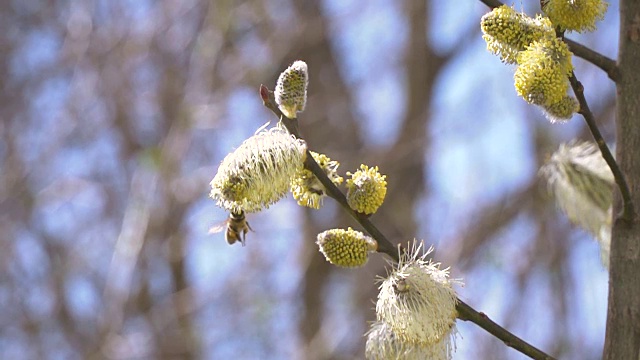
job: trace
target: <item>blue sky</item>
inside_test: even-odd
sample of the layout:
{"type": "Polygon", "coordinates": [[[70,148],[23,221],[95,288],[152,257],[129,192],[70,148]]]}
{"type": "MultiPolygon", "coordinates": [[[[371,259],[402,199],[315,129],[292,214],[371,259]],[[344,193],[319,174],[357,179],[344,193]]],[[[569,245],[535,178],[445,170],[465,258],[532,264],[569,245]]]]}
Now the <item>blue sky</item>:
{"type": "MultiPolygon", "coordinates": [[[[415,237],[429,239],[444,256],[459,224],[466,224],[479,207],[525,184],[538,170],[532,160],[531,132],[540,124],[560,141],[571,139],[584,127],[579,117],[564,125],[550,125],[539,111],[517,97],[512,84],[513,69],[486,51],[484,42],[476,32],[461,52],[441,73],[435,88],[430,131],[433,141],[428,166],[430,197],[423,200],[416,210],[428,215],[415,237]]],[[[189,236],[187,259],[190,279],[205,304],[198,322],[213,358],[234,354],[246,358],[279,358],[293,356],[295,342],[270,341],[281,335],[296,339],[295,294],[300,275],[298,250],[300,210],[291,197],[250,218],[252,226],[268,244],[250,241],[247,247],[228,246],[221,237],[207,234],[208,228],[228,215],[206,197],[207,189],[202,189],[202,197],[191,205],[186,225],[189,236]],[[242,330],[230,336],[225,326],[212,326],[211,318],[225,324],[234,295],[252,304],[239,316],[242,330]],[[269,274],[256,273],[256,261],[272,270],[269,274]]],[[[120,224],[106,224],[92,230],[80,230],[106,207],[107,197],[100,187],[85,179],[93,176],[115,176],[114,183],[128,181],[118,177],[117,151],[120,138],[108,128],[108,104],[95,100],[90,90],[98,75],[79,66],[78,75],[53,77],[32,92],[29,115],[37,121],[24,124],[19,144],[26,162],[36,161],[59,142],[71,140],[50,162],[38,164],[42,171],[27,179],[43,204],[31,224],[58,241],[75,238],[74,245],[105,272],[110,260],[91,246],[95,240],[113,244],[120,224]],[[73,94],[77,110],[93,120],[97,141],[73,136],[78,124],[73,123],[64,106],[73,94]],[[73,194],[63,185],[72,178],[73,194]],[[94,163],[103,166],[97,175],[94,163]]],[[[323,3],[343,76],[355,95],[355,111],[371,144],[384,148],[394,141],[403,112],[404,79],[402,56],[408,31],[399,4],[385,0],[361,1],[327,0],[323,3]]],[[[215,157],[203,165],[202,154],[188,154],[182,165],[187,173],[213,175],[220,160],[270,118],[257,95],[258,84],[235,86],[225,104],[200,99],[202,116],[193,136],[195,142],[205,142],[215,157]],[[206,117],[215,111],[225,112],[225,123],[208,123],[206,117]]],[[[515,280],[501,261],[525,256],[532,226],[524,216],[500,234],[487,255],[487,266],[464,273],[451,264],[453,275],[464,279],[466,286],[459,289],[459,296],[500,323],[508,322],[505,311],[515,280]]],[[[579,229],[568,238],[573,247],[570,260],[577,292],[570,307],[571,327],[580,327],[578,343],[591,344],[596,350],[603,345],[608,273],[601,266],[596,242],[579,229]]],[[[430,9],[433,21],[428,33],[435,50],[445,53],[477,27],[486,7],[476,1],[434,1],[430,9]]],[[[42,70],[55,59],[63,40],[47,29],[27,30],[23,45],[11,61],[14,82],[42,70]]],[[[548,299],[557,295],[536,290],[547,278],[534,275],[527,307],[531,322],[512,322],[512,330],[543,349],[554,340],[538,329],[550,327],[554,320],[545,315],[548,299]]],[[[617,40],[617,3],[613,3],[597,33],[570,37],[615,59],[617,40]]],[[[605,75],[579,59],[574,64],[592,107],[597,110],[615,89],[605,75]]],[[[158,115],[152,98],[146,98],[135,109],[137,137],[151,150],[140,155],[140,164],[150,160],[157,136],[153,129],[158,115]]],[[[90,314],[98,309],[101,292],[82,273],[67,283],[72,305],[79,314],[90,314]]],[[[16,250],[22,263],[38,272],[51,267],[42,250],[42,242],[24,229],[16,250]]],[[[488,335],[473,324],[459,324],[460,335],[455,359],[473,359],[474,344],[488,335]]],[[[151,2],[131,2],[132,32],[144,35],[154,21],[151,2]]],[[[161,75],[141,58],[135,82],[138,92],[147,95],[161,75]]],[[[241,56],[258,62],[271,55],[257,37],[245,39],[241,56]]],[[[25,296],[33,308],[53,306],[36,287],[25,296]]],[[[278,11],[277,0],[267,6],[284,21],[292,14],[278,11]]],[[[337,287],[330,295],[336,303],[347,292],[337,287]]],[[[178,41],[189,34],[178,26],[173,34],[178,41]]],[[[340,339],[341,323],[338,318],[332,326],[340,339]]],[[[325,215],[337,211],[332,204],[326,204],[325,215]]],[[[158,273],[168,271],[159,263],[158,273]]],[[[136,329],[136,319],[131,319],[131,328],[136,329]]],[[[348,287],[349,279],[337,283],[348,287]]],[[[96,27],[104,19],[94,19],[96,27]]]]}

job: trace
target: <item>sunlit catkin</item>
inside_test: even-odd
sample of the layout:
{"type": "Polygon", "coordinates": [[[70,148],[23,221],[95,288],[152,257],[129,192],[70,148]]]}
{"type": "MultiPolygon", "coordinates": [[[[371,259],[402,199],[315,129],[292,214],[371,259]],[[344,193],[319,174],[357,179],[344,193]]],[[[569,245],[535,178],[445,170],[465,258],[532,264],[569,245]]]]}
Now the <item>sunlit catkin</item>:
{"type": "Polygon", "coordinates": [[[441,341],[431,344],[423,344],[404,342],[398,338],[391,328],[391,326],[384,322],[377,321],[371,324],[370,330],[366,334],[367,338],[365,350],[366,359],[373,360],[401,359],[404,360],[450,360],[455,349],[455,328],[452,328],[452,333],[442,338],[441,341]]]}
{"type": "Polygon", "coordinates": [[[556,36],[550,21],[546,18],[540,17],[532,18],[523,13],[517,12],[512,8],[506,5],[503,5],[494,9],[490,12],[484,15],[481,20],[481,28],[483,32],[483,38],[487,44],[487,49],[491,52],[499,56],[503,62],[512,64],[516,62],[517,56],[519,52],[524,50],[531,43],[545,37],[556,36]]]}
{"type": "Polygon", "coordinates": [[[572,71],[571,54],[566,44],[558,38],[544,38],[529,45],[525,51],[520,52],[517,58],[518,67],[514,76],[515,87],[518,94],[528,103],[548,107],[561,101],[566,97],[569,86],[568,77],[572,71]]]}
{"type": "Polygon", "coordinates": [[[347,200],[350,207],[355,211],[369,215],[375,213],[384,201],[387,189],[386,175],[380,174],[377,166],[371,168],[365,165],[361,165],[359,170],[354,173],[347,172],[347,175],[351,177],[346,180],[347,194],[347,200]]]}
{"type": "Polygon", "coordinates": [[[234,213],[247,212],[256,212],[266,208],[283,197],[289,188],[290,181],[302,168],[306,153],[306,145],[304,141],[297,139],[291,135],[283,128],[278,126],[267,130],[262,130],[242,143],[236,150],[226,156],[220,165],[216,174],[211,183],[210,197],[217,201],[218,205],[234,213]]]}
{"type": "Polygon", "coordinates": [[[348,228],[347,230],[341,229],[331,229],[318,234],[316,243],[318,244],[320,250],[324,255],[327,261],[336,266],[351,268],[362,266],[367,262],[369,253],[377,250],[377,242],[371,238],[358,231],[348,228]]]}
{"type": "Polygon", "coordinates": [[[580,107],[578,102],[573,96],[567,95],[559,101],[555,103],[547,105],[542,107],[544,113],[551,123],[561,122],[565,122],[571,119],[575,113],[579,111],[580,107]]]}
{"type": "Polygon", "coordinates": [[[440,264],[431,262],[425,258],[432,250],[422,253],[422,242],[415,243],[407,253],[401,254],[401,260],[391,271],[381,284],[376,307],[377,320],[388,324],[397,338],[404,343],[427,345],[435,344],[451,334],[455,326],[456,312],[456,294],[452,287],[452,282],[449,278],[448,269],[440,269],[440,264]]]}
{"type": "Polygon", "coordinates": [[[608,3],[601,0],[547,0],[542,8],[544,12],[555,26],[559,26],[563,30],[580,32],[593,31],[596,27],[595,23],[603,19],[608,7],[608,3]]]}
{"type": "Polygon", "coordinates": [[[282,113],[287,117],[292,119],[297,117],[297,112],[301,112],[305,109],[307,97],[308,75],[308,71],[307,64],[303,61],[298,60],[281,73],[277,81],[276,88],[274,93],[275,99],[282,113]]]}
{"type": "MultiPolygon", "coordinates": [[[[326,196],[326,190],[324,186],[310,170],[306,169],[302,169],[291,181],[291,191],[295,200],[299,205],[317,209],[321,207],[323,198],[326,196]]],[[[337,174],[339,163],[322,154],[311,151],[313,158],[331,181],[336,185],[341,184],[344,179],[337,174]]]]}
{"type": "Polygon", "coordinates": [[[539,173],[547,180],[548,185],[557,205],[567,216],[571,222],[590,232],[600,242],[603,265],[608,266],[611,232],[612,202],[614,179],[613,174],[601,154],[596,144],[587,142],[563,144],[541,168],[539,173]]]}

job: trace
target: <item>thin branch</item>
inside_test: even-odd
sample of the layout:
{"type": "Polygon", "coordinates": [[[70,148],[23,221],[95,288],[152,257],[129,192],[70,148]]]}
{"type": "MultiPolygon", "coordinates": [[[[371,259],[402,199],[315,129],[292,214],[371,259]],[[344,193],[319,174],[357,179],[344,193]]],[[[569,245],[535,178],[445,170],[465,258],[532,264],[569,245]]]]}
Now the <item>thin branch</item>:
{"type": "MultiPolygon", "coordinates": [[[[605,72],[612,81],[618,82],[620,78],[619,70],[616,61],[601,54],[587,47],[572,40],[564,38],[564,40],[568,45],[572,53],[581,58],[591,63],[605,72]]],[[[491,9],[504,5],[501,1],[495,0],[479,0],[491,9]]]]}
{"type": "Polygon", "coordinates": [[[565,43],[569,46],[571,52],[577,56],[591,63],[605,72],[612,81],[617,82],[620,80],[619,68],[614,60],[570,39],[564,38],[565,43]]]}
{"type": "Polygon", "coordinates": [[[635,217],[635,211],[631,196],[630,191],[624,176],[598,128],[596,124],[595,118],[589,107],[584,94],[584,87],[578,80],[572,71],[569,81],[579,103],[580,107],[579,113],[583,116],[588,126],[590,131],[598,146],[604,158],[611,170],[622,197],[623,201],[623,211],[621,218],[628,222],[632,222],[635,217]]]}
{"type": "MultiPolygon", "coordinates": [[[[366,215],[354,211],[348,204],[344,194],[329,178],[316,162],[307,149],[307,155],[304,166],[313,173],[321,182],[327,190],[327,195],[336,200],[378,243],[378,252],[386,254],[395,261],[399,262],[399,254],[402,250],[401,246],[394,246],[377,228],[366,215]]],[[[470,321],[504,342],[508,346],[536,360],[554,360],[554,358],[541,351],[494,322],[483,313],[479,312],[458,298],[456,308],[459,320],[470,321]]],[[[281,113],[277,105],[272,91],[261,84],[260,93],[264,106],[271,110],[282,122],[292,135],[300,138],[297,119],[289,119],[281,113]]]]}
{"type": "Polygon", "coordinates": [[[556,359],[547,354],[528,343],[502,327],[490,319],[486,314],[477,311],[467,304],[458,299],[458,303],[456,307],[459,319],[465,321],[471,321],[502,341],[508,346],[533,359],[540,360],[552,360],[556,359]]]}
{"type": "MultiPolygon", "coordinates": [[[[615,181],[618,187],[623,200],[623,211],[620,218],[630,223],[635,219],[635,212],[634,205],[632,201],[630,191],[625,178],[615,159],[605,141],[597,126],[594,116],[589,107],[584,94],[584,87],[578,80],[572,70],[569,80],[580,106],[579,112],[584,118],[592,135],[598,146],[603,157],[613,173],[615,181]]],[[[560,31],[556,31],[557,36],[564,39],[564,32],[560,31]]]]}

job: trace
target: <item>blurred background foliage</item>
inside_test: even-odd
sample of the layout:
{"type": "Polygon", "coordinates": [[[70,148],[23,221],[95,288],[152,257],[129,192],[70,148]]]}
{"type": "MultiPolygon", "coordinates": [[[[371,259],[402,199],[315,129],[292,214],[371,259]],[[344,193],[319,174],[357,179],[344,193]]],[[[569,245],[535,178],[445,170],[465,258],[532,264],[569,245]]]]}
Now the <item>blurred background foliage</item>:
{"type": "MultiPolygon", "coordinates": [[[[512,82],[513,70],[488,53],[479,32],[479,19],[489,9],[476,1],[396,1],[62,0],[0,1],[0,309],[0,359],[287,359],[362,359],[367,322],[375,319],[376,277],[385,275],[384,260],[377,256],[360,270],[332,268],[315,248],[315,233],[337,226],[356,226],[329,199],[320,211],[300,209],[290,197],[265,211],[248,217],[255,232],[249,233],[246,247],[226,245],[222,234],[208,235],[208,229],[228,216],[207,197],[208,184],[223,157],[266,122],[276,120],[261,104],[257,90],[261,83],[273,88],[279,72],[296,59],[305,59],[311,72],[307,110],[300,116],[300,127],[311,148],[340,161],[342,171],[353,171],[362,163],[379,166],[390,184],[386,202],[372,220],[395,242],[423,239],[436,247],[435,258],[467,284],[458,290],[462,299],[543,350],[564,359],[599,359],[603,347],[607,274],[600,264],[597,244],[585,232],[573,229],[550,201],[536,174],[539,166],[561,141],[589,136],[579,116],[564,125],[550,125],[538,110],[516,97],[512,82]]],[[[577,58],[574,63],[604,134],[612,141],[614,88],[604,74],[577,58]]],[[[461,323],[456,359],[517,359],[522,357],[474,325],[461,323]]],[[[617,4],[613,4],[596,34],[570,37],[615,59],[617,43],[617,4]]],[[[532,14],[539,11],[537,2],[517,2],[514,7],[532,14]]]]}

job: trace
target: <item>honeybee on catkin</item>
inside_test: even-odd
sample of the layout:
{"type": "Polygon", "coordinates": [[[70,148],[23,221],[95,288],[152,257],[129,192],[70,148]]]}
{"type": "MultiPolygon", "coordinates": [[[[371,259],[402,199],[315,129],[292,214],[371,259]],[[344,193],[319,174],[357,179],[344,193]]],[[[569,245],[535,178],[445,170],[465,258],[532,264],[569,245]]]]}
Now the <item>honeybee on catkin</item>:
{"type": "Polygon", "coordinates": [[[245,239],[246,235],[250,230],[253,231],[246,219],[244,211],[237,213],[231,212],[228,219],[210,229],[209,232],[211,234],[220,232],[224,230],[225,232],[225,240],[231,245],[238,241],[244,246],[245,244],[245,239]]]}

